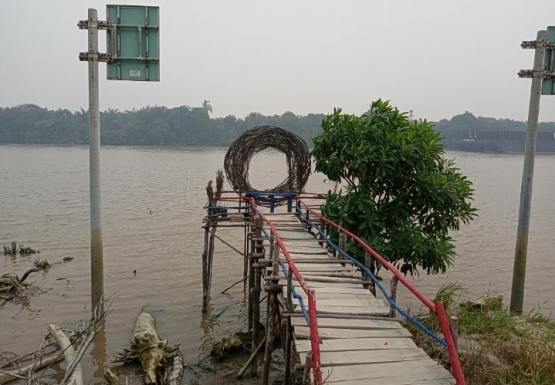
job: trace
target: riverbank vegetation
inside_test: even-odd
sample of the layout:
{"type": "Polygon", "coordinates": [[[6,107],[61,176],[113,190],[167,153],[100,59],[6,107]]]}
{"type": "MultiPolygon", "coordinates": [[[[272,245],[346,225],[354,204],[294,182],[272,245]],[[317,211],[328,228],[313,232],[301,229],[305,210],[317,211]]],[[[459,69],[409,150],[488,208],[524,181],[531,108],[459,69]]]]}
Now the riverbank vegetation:
{"type": "MultiPolygon", "coordinates": [[[[321,125],[324,114],[316,113],[302,116],[289,112],[278,115],[266,116],[256,112],[251,112],[244,118],[238,118],[232,115],[217,117],[212,117],[212,107],[208,101],[204,101],[201,107],[183,106],[172,108],[158,106],[122,111],[111,109],[101,112],[102,145],[143,145],[220,146],[227,146],[246,129],[259,125],[272,125],[284,128],[298,135],[308,142],[321,131],[321,125]]],[[[0,143],[29,144],[88,144],[88,112],[84,110],[73,112],[66,109],[51,110],[31,104],[26,104],[13,107],[0,107],[0,143]]],[[[432,125],[445,136],[466,135],[470,132],[476,132],[493,130],[508,131],[525,131],[526,123],[512,120],[476,117],[470,113],[466,112],[451,119],[444,119],[432,125]]],[[[555,131],[555,122],[539,124],[539,131],[555,131]]]]}
{"type": "MultiPolygon", "coordinates": [[[[438,291],[436,298],[444,302],[449,316],[457,316],[459,321],[458,349],[466,380],[468,385],[507,385],[511,384],[528,385],[555,385],[555,323],[538,309],[523,315],[512,315],[503,305],[501,296],[489,293],[476,301],[469,301],[464,287],[458,284],[447,284],[438,291]]],[[[422,347],[432,356],[447,366],[449,361],[446,350],[442,348],[419,329],[408,323],[406,325],[413,334],[418,345],[422,347]]],[[[433,331],[440,334],[440,328],[434,315],[427,312],[420,312],[416,317],[433,331]]]]}

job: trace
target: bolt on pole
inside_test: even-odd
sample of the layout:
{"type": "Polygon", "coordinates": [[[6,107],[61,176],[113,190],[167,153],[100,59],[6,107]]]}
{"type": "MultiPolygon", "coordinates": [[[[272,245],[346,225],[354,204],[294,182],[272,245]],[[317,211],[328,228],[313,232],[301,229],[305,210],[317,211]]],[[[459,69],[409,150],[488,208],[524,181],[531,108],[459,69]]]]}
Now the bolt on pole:
{"type": "Polygon", "coordinates": [[[514,263],[510,305],[510,310],[520,315],[523,311],[524,293],[526,269],[528,240],[532,193],[534,166],[536,146],[537,128],[539,116],[543,69],[546,49],[542,43],[546,41],[547,31],[539,31],[537,34],[532,82],[531,88],[528,121],[528,126],[522,179],[518,223],[514,263]]]}
{"type": "Polygon", "coordinates": [[[101,209],[100,152],[100,128],[99,105],[99,89],[98,66],[98,18],[96,9],[88,9],[88,51],[89,55],[88,68],[89,102],[89,150],[90,184],[90,219],[91,273],[91,311],[94,311],[95,307],[102,306],[104,291],[103,246],[101,209]]]}

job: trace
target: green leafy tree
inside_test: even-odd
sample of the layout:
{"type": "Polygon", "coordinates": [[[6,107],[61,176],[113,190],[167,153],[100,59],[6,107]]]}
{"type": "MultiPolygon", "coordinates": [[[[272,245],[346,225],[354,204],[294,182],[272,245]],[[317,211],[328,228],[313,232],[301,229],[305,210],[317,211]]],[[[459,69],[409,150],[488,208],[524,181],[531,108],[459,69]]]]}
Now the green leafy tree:
{"type": "MultiPolygon", "coordinates": [[[[322,120],[322,132],[313,138],[314,147],[312,153],[317,171],[324,173],[330,180],[342,184],[343,188],[339,190],[329,191],[322,212],[325,216],[358,235],[404,273],[417,273],[420,269],[432,274],[443,272],[454,262],[455,247],[448,231],[459,229],[460,222],[467,223],[474,219],[476,209],[471,205],[473,192],[472,183],[454,166],[454,161],[443,157],[444,152],[439,135],[426,120],[411,121],[406,114],[393,107],[387,101],[377,100],[371,104],[370,110],[362,116],[343,114],[339,108],[322,120]]],[[[362,261],[364,253],[352,240],[348,245],[349,251],[362,261]]],[[[330,228],[332,236],[337,239],[339,235],[330,228]]],[[[380,266],[370,266],[375,272],[380,266]]]]}

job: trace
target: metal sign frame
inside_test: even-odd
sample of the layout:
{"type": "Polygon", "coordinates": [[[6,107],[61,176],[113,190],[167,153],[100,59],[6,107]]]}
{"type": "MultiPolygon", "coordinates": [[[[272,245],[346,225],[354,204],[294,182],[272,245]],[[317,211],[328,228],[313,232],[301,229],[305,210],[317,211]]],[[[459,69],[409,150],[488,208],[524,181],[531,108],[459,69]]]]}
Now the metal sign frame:
{"type": "Polygon", "coordinates": [[[107,65],[107,79],[112,80],[151,81],[160,81],[160,70],[159,7],[155,6],[107,5],[106,10],[108,28],[107,29],[107,52],[111,59],[107,65]]]}

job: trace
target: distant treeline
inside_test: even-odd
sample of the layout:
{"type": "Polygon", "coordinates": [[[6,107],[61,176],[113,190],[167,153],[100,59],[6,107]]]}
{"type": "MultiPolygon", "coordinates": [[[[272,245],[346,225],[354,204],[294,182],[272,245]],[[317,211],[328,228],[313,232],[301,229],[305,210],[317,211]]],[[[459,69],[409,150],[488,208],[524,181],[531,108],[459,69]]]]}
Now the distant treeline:
{"type": "MultiPolygon", "coordinates": [[[[100,113],[102,145],[170,145],[193,146],[227,146],[246,129],[259,125],[272,125],[285,128],[297,134],[310,143],[310,139],[319,132],[323,114],[310,114],[306,116],[300,116],[287,112],[281,115],[265,116],[259,113],[251,113],[243,119],[230,115],[223,118],[210,117],[210,105],[203,107],[193,107],[183,106],[174,108],[158,107],[147,107],[128,111],[108,110],[100,113]]],[[[0,143],[74,144],[88,144],[88,112],[82,109],[76,112],[65,110],[50,110],[29,104],[8,108],[0,108],[0,143]]]]}
{"type": "MultiPolygon", "coordinates": [[[[470,132],[499,131],[526,131],[527,127],[527,123],[508,119],[499,119],[483,117],[475,117],[471,112],[467,112],[455,116],[449,120],[445,119],[438,122],[434,123],[436,130],[440,131],[444,137],[453,137],[468,136],[470,132]]],[[[539,131],[551,132],[555,131],[555,122],[547,122],[545,123],[539,123],[538,128],[539,131]]]]}
{"type": "MultiPolygon", "coordinates": [[[[158,107],[148,107],[126,111],[121,111],[110,109],[101,113],[102,143],[106,145],[171,145],[194,146],[227,146],[246,129],[259,125],[275,125],[296,133],[309,143],[311,138],[319,132],[323,114],[309,114],[303,117],[290,112],[279,115],[265,116],[259,113],[252,112],[243,119],[230,115],[223,118],[210,117],[211,107],[208,103],[202,107],[193,107],[183,106],[174,108],[158,107]]],[[[12,107],[0,108],[0,143],[71,144],[88,144],[88,112],[82,109],[76,112],[65,110],[50,110],[29,104],[12,107]]],[[[524,131],[526,127],[525,123],[506,119],[482,118],[467,112],[449,119],[435,123],[435,127],[445,136],[465,135],[472,131],[524,131]]],[[[540,124],[539,131],[555,131],[555,122],[540,124]]]]}

